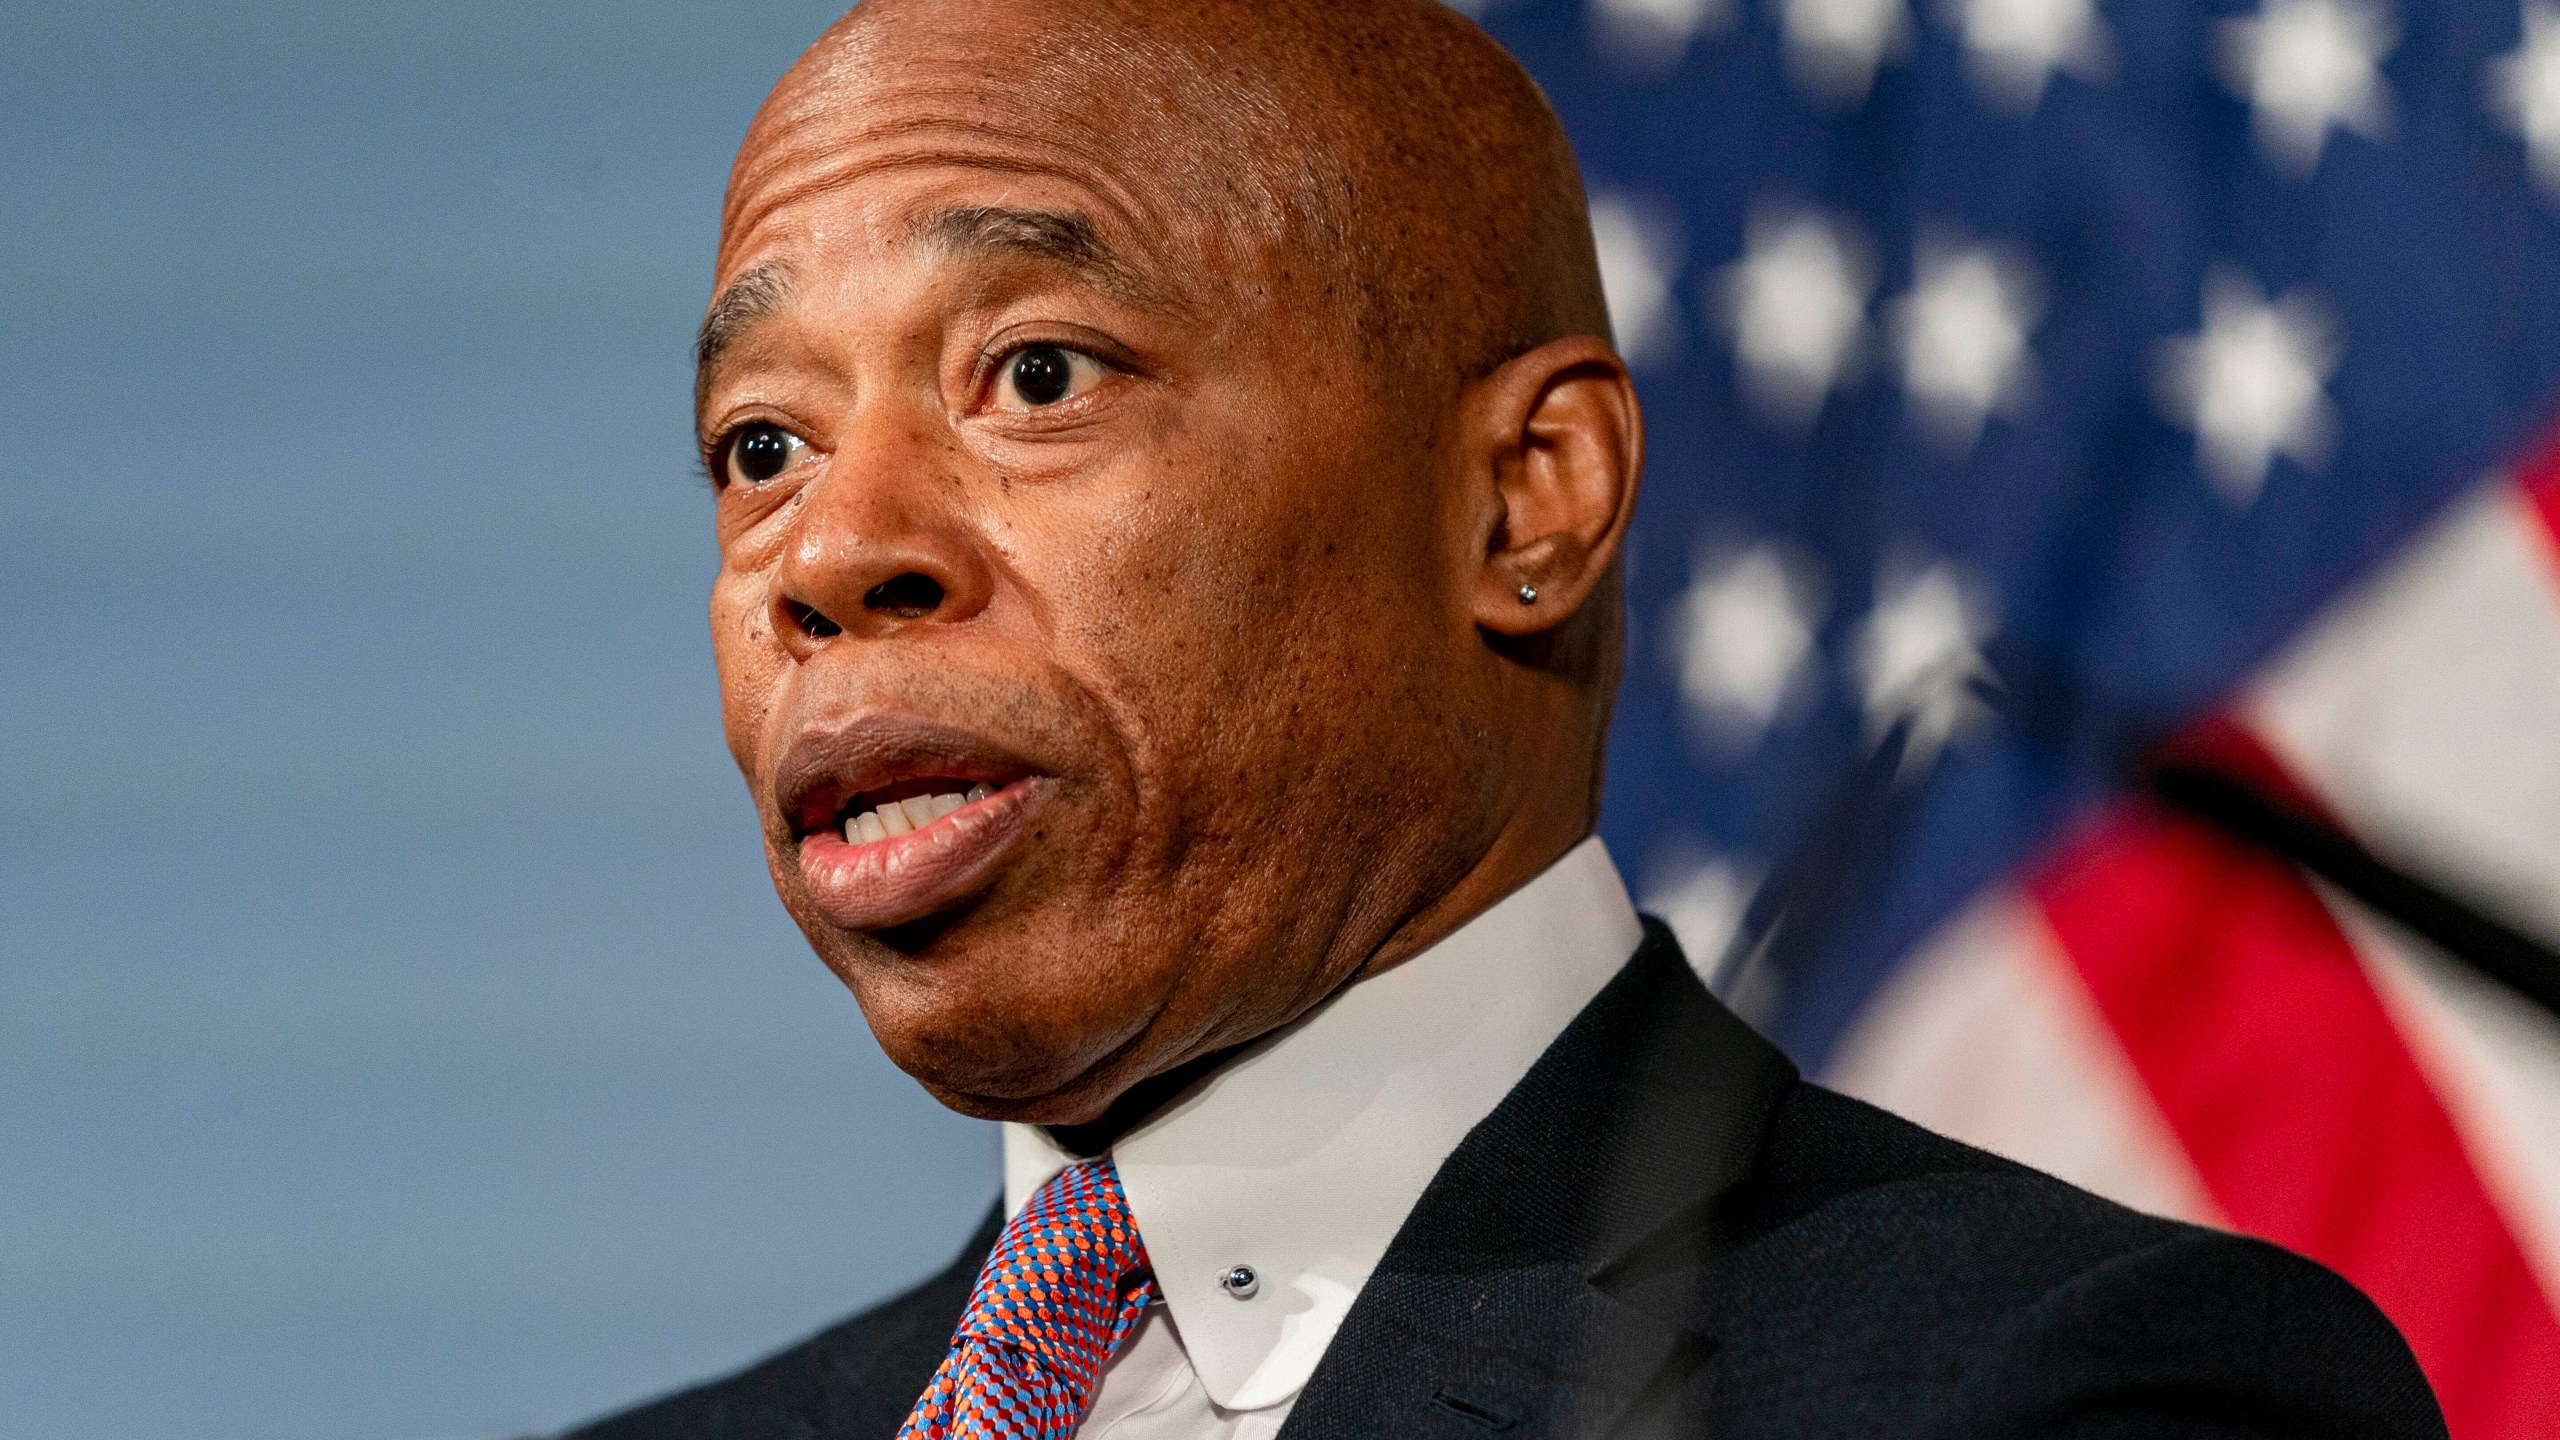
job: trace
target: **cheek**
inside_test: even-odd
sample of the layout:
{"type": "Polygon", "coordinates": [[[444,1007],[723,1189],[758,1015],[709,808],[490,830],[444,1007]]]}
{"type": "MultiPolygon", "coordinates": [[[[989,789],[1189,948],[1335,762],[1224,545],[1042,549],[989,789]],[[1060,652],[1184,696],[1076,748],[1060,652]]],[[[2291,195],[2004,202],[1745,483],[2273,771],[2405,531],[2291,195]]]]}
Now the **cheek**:
{"type": "Polygon", "coordinates": [[[1057,559],[1039,585],[1050,601],[1057,636],[1065,646],[1084,652],[1113,690],[1155,695],[1153,710],[1227,701],[1227,692],[1275,646],[1294,623],[1289,611],[1307,587],[1294,527],[1163,486],[1150,486],[1103,514],[1074,516],[1057,546],[1043,546],[1057,559]]]}
{"type": "Polygon", "coordinates": [[[1258,466],[1201,464],[1180,480],[1132,487],[1109,512],[1059,516],[1055,545],[1036,545],[1055,560],[1035,583],[1049,598],[1060,647],[1120,717],[1118,725],[1159,802],[1187,812],[1271,804],[1270,787],[1299,788],[1309,773],[1337,774],[1358,757],[1337,753],[1380,719],[1410,717],[1415,679],[1441,637],[1429,517],[1389,503],[1399,497],[1366,479],[1327,484],[1320,462],[1274,456],[1258,466]]]}
{"type": "Polygon", "coordinates": [[[773,710],[776,688],[786,668],[764,604],[765,587],[761,576],[740,576],[725,569],[713,585],[709,607],[710,629],[720,687],[723,729],[731,754],[743,773],[755,774],[760,737],[773,710]]]}

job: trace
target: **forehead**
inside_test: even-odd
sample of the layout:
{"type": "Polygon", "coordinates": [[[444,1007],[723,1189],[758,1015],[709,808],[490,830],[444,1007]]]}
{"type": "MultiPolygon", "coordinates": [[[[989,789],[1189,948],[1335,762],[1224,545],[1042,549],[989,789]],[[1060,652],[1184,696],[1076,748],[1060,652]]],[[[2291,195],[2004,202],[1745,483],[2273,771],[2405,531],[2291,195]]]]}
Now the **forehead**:
{"type": "MultiPolygon", "coordinates": [[[[778,87],[753,124],[733,170],[723,216],[720,284],[787,251],[833,250],[843,257],[905,244],[963,256],[990,249],[956,242],[1006,238],[995,229],[949,218],[964,210],[1073,218],[1071,226],[1048,225],[1053,257],[1067,260],[1067,244],[1169,283],[1210,264],[1270,250],[1281,230],[1264,185],[1236,183],[1252,165],[1233,133],[1213,142],[1192,86],[1165,82],[1162,56],[1147,77],[1134,76],[1129,56],[1091,55],[1039,35],[883,34],[857,29],[819,45],[778,87]],[[1104,83],[1116,67],[1123,84],[1104,83]]],[[[1012,238],[1034,242],[1038,226],[1015,225],[1012,238]]]]}
{"type": "Polygon", "coordinates": [[[942,157],[847,173],[758,209],[748,225],[723,238],[717,292],[724,299],[739,291],[767,312],[813,288],[854,281],[881,265],[916,261],[1046,266],[1137,303],[1173,303],[1186,272],[1183,238],[1093,187],[1065,177],[942,157]]]}

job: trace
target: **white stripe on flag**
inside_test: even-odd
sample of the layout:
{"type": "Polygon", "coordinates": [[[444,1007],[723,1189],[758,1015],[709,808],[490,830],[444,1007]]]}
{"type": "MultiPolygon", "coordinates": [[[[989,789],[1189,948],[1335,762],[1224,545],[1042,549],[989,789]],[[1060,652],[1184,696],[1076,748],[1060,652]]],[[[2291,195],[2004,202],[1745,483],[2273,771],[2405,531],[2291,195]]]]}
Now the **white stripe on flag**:
{"type": "Polygon", "coordinates": [[[2218,1215],[2191,1165],[2041,916],[2023,897],[2002,886],[1958,916],[1879,988],[1835,1052],[1824,1082],[1951,1137],[2025,1163],[2139,1210],[2214,1224],[2218,1215]]]}
{"type": "Polygon", "coordinates": [[[2539,517],[2512,484],[2495,477],[2382,570],[2369,587],[2334,606],[2266,672],[2245,701],[2240,718],[2370,847],[2421,872],[2453,881],[2548,938],[2560,938],[2560,582],[2539,517]]]}
{"type": "MultiPolygon", "coordinates": [[[[2333,608],[2264,675],[2244,702],[2241,716],[2298,779],[2375,850],[2551,939],[2560,938],[2560,573],[2543,519],[2516,486],[2494,476],[2356,594],[2333,608]]],[[[2369,969],[2393,1019],[2445,1104],[2484,1183],[2546,1290],[2560,1304],[2560,1021],[2338,896],[2325,895],[2369,969]]]]}
{"type": "Polygon", "coordinates": [[[2519,1001],[2511,992],[2325,887],[2322,895],[2363,961],[2394,1023],[2445,1105],[2477,1173],[2555,1308],[2560,1308],[2560,1021],[2519,1001]]]}

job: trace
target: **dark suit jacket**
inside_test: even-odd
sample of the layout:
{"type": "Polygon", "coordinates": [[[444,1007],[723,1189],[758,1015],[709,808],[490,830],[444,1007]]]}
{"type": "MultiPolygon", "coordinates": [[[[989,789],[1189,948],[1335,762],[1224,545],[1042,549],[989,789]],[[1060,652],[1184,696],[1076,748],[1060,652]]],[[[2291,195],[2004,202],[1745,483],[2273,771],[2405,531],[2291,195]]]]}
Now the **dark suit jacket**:
{"type": "MultiPolygon", "coordinates": [[[[2442,1436],[2442,1420],[2407,1346],[2372,1304],[2336,1275],[2270,1245],[2137,1214],[1815,1086],[1700,986],[1666,929],[1651,920],[1642,948],[1440,1169],[1355,1303],[1288,1420],[1282,1437],[1547,1437],[2442,1436]]],[[[998,1224],[993,1214],[953,1266],[909,1292],[738,1374],[578,1430],[574,1440],[889,1440],[939,1363],[998,1224]]]]}

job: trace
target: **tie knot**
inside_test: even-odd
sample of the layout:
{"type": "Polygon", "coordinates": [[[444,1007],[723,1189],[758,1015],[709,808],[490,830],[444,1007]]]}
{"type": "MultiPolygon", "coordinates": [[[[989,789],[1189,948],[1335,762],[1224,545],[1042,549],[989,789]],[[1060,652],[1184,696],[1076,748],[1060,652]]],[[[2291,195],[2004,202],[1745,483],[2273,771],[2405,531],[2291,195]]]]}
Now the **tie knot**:
{"type": "Polygon", "coordinates": [[[1152,1291],[1150,1265],[1113,1162],[1105,1157],[1070,1166],[1046,1182],[1004,1227],[981,1274],[960,1329],[962,1335],[995,1343],[1021,1346],[1054,1361],[1067,1359],[1066,1351],[1092,1351],[1091,1368],[1098,1369],[1120,1337],[1122,1315],[1134,1297],[1141,1309],[1152,1291]]]}
{"type": "Polygon", "coordinates": [[[1147,1257],[1112,1161],[1101,1159],[1073,1165],[1043,1185],[1003,1229],[978,1278],[949,1353],[899,1435],[908,1440],[1071,1440],[1103,1365],[1135,1326],[1156,1293],[1147,1257]]]}
{"type": "Polygon", "coordinates": [[[901,1440],[1070,1440],[1090,1398],[1101,1368],[1136,1325],[1156,1292],[1149,1263],[1113,1163],[1105,1158],[1073,1165],[1043,1185],[1003,1229],[973,1289],[950,1352],[901,1432],[901,1440]]]}

